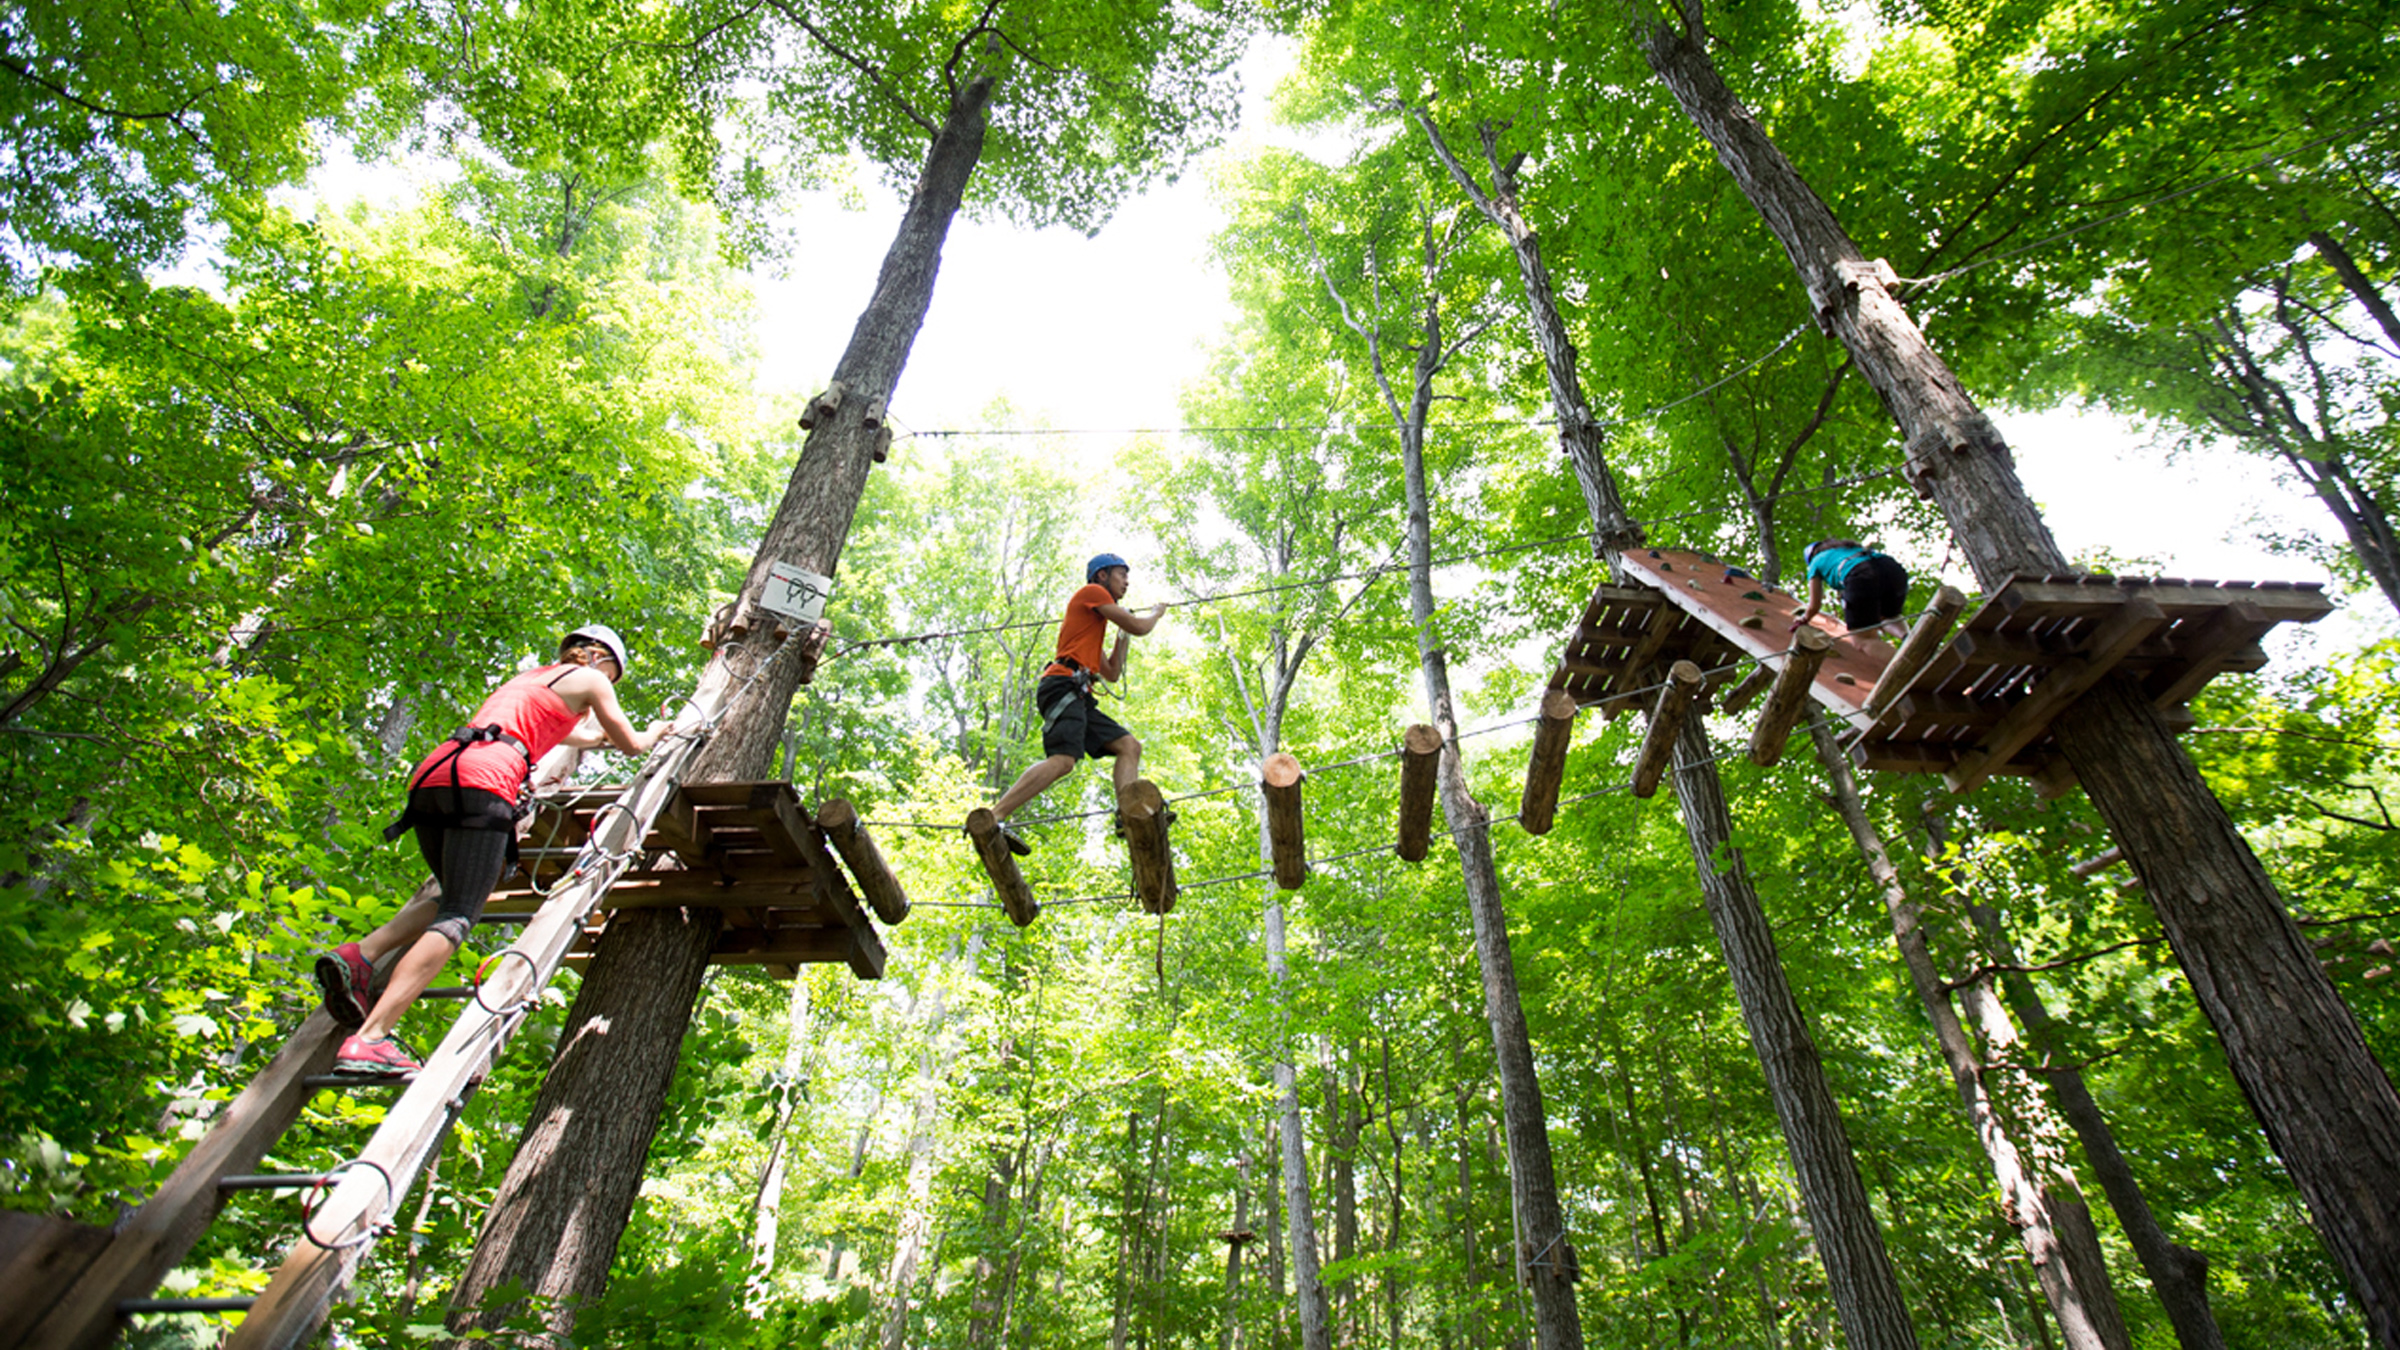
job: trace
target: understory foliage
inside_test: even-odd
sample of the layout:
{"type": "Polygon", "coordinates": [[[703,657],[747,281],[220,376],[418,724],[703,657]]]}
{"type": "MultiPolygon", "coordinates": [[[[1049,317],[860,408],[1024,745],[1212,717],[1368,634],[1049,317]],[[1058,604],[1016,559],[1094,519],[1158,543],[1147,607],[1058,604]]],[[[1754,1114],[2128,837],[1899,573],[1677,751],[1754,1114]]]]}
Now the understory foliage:
{"type": "MultiPolygon", "coordinates": [[[[1851,533],[1904,554],[1930,597],[1942,530],[1895,476],[1894,434],[1747,205],[1640,67],[1618,7],[1334,2],[1264,8],[1300,53],[1278,113],[1339,150],[1215,161],[1235,319],[1185,398],[1189,432],[1100,445],[996,403],[989,437],[903,441],[871,481],[844,553],[831,658],[794,707],[783,765],[805,799],[856,801],[915,902],[878,983],[836,965],[712,970],[608,1297],[582,1313],[579,1346],[1296,1346],[1273,1063],[1297,1065],[1310,1194],[1338,1344],[1485,1349],[1524,1340],[1507,1162],[1473,941],[1445,840],[1421,866],[1393,858],[1399,727],[1425,718],[1403,578],[1398,448],[1355,325],[1406,335],[1436,298],[1455,342],[1429,434],[1438,636],[1459,687],[1469,779],[1495,818],[1518,809],[1532,704],[1602,572],[1555,438],[1508,251],[1432,156],[1426,122],[1479,174],[1514,165],[1632,509],[1660,544],[1709,550],[1788,583],[1807,541],[1851,533]],[[1040,755],[1031,691],[1084,558],[1105,547],[1135,558],[1133,606],[1182,599],[1107,703],[1175,805],[1176,908],[1142,914],[1109,821],[1106,765],[1085,765],[1025,813],[1040,920],[1008,925],[955,824],[1040,755]],[[1308,883],[1287,895],[1290,978],[1266,978],[1257,755],[1276,677],[1297,666],[1274,740],[1307,765],[1308,883]]],[[[149,1194],[314,1003],[308,960],[387,915],[420,879],[414,850],[381,842],[404,768],[579,620],[632,634],[637,713],[688,689],[706,616],[732,594],[795,453],[790,412],[758,399],[740,257],[773,235],[773,190],[857,149],[909,163],[918,133],[870,67],[815,103],[802,70],[755,105],[731,92],[784,41],[754,7],[632,6],[609,21],[529,4],[416,31],[393,14],[332,3],[273,7],[301,44],[198,14],[152,24],[154,79],[93,28],[35,24],[0,74],[16,143],[0,343],[0,1204],[104,1225],[149,1194]],[[404,203],[300,212],[264,188],[306,172],[312,129],[416,148],[452,170],[404,203]],[[109,116],[162,97],[186,108],[164,127],[109,116]],[[189,83],[203,58],[243,78],[189,83]]],[[[2151,423],[2169,446],[2231,440],[2347,513],[2290,549],[2330,566],[2353,622],[2272,640],[2268,668],[2209,686],[2185,744],[2276,880],[2383,1065],[2400,1067],[2400,647],[2364,520],[2394,509],[2392,298],[2400,241],[2388,26],[2337,3],[2308,25],[2272,6],[2026,4],[1711,10],[1727,75],[1863,243],[1927,285],[1905,296],[1978,394],[2029,409],[2078,398],[2151,423]]],[[[1494,835],[1591,1345],[1834,1345],[1826,1281],[1670,800],[1625,793],[1643,718],[1579,721],[1556,829],[1494,835]]],[[[1867,797],[1949,977],[1992,961],[1969,907],[1997,910],[2058,1025],[2031,1053],[2083,1068],[2167,1231],[2209,1258],[2209,1293],[2229,1344],[2352,1347],[2366,1334],[2129,873],[2088,804],[2001,779],[1967,797],[1877,774],[1867,797]]],[[[1737,829],[1924,1345],[2049,1344],[2048,1315],[1896,953],[1884,907],[1809,755],[1751,767],[1745,720],[1710,718],[1737,829]]],[[[1025,219],[1094,228],[1146,163],[1175,167],[1226,116],[1234,7],[1156,5],[1094,71],[1049,63],[995,130],[1016,157],[991,199],[1025,219]],[[1171,48],[1179,75],[1135,93],[1115,63],[1171,48]],[[1055,152],[1080,167],[1046,188],[1028,165],[1055,152]],[[1071,126],[1054,109],[1089,98],[1118,110],[1071,126]]],[[[568,973],[464,1113],[334,1323],[344,1345],[432,1341],[573,993],[568,973]]],[[[168,1283],[175,1292],[251,1292],[298,1233],[291,1201],[243,1195],[168,1283]]],[[[354,1153],[382,1106],[322,1093],[266,1167],[318,1171],[354,1153]]],[[[2084,1179],[2136,1345],[2175,1342],[2090,1176],[2084,1179]]],[[[857,42],[907,54],[887,77],[929,102],[952,55],[859,12],[857,42]]],[[[213,1344],[217,1323],[155,1319],[136,1344],[213,1344]]],[[[402,1026],[425,1045],[446,1025],[437,1003],[402,1026]]],[[[1062,17],[1023,41],[1095,42],[1062,17]]],[[[462,969],[507,939],[478,930],[462,969]]]]}

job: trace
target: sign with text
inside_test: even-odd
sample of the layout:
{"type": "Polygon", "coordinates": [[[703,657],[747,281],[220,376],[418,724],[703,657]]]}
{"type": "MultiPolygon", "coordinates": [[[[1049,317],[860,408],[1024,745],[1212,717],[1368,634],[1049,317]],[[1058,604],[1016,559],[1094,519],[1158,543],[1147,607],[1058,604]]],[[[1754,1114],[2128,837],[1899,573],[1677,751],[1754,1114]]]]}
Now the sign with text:
{"type": "Polygon", "coordinates": [[[832,580],[788,563],[776,562],[769,565],[767,581],[759,600],[760,607],[795,620],[801,627],[814,626],[822,616],[832,587],[832,580]]]}

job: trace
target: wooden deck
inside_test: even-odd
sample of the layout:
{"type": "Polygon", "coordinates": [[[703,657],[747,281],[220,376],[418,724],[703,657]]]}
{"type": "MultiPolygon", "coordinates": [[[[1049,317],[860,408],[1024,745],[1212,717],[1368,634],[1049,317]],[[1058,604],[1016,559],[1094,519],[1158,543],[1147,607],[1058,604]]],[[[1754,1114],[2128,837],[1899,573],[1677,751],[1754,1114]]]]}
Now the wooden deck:
{"type": "MultiPolygon", "coordinates": [[[[716,964],[764,965],[779,978],[792,978],[803,963],[843,961],[863,980],[882,976],[887,951],[820,830],[788,782],[684,784],[653,824],[644,846],[653,856],[621,878],[600,903],[599,912],[629,908],[698,906],[725,909],[728,919],[711,959],[716,964]]],[[[612,788],[540,803],[522,844],[525,865],[545,890],[563,873],[592,830],[596,814],[617,796],[612,788]]],[[[491,897],[489,913],[530,913],[542,898],[519,877],[491,897]]],[[[589,961],[601,926],[597,916],[566,960],[577,965],[589,961]]]]}
{"type": "MultiPolygon", "coordinates": [[[[2259,640],[2278,623],[2315,621],[2333,609],[2318,583],[2196,581],[2170,577],[2018,576],[1990,597],[1915,676],[1868,712],[1895,648],[1880,637],[1849,637],[1835,617],[1822,615],[1814,623],[1835,640],[1809,691],[1847,725],[1845,745],[1861,768],[1943,773],[1953,791],[1968,791],[1994,773],[2036,776],[2061,791],[2072,782],[2049,731],[2057,715],[2106,674],[2129,674],[2172,722],[2189,723],[2188,701],[2219,673],[2256,671],[2267,661],[2259,640]]],[[[1627,695],[1657,683],[1675,659],[1689,659],[1711,673],[1712,684],[1742,679],[1746,671],[1721,669],[1746,657],[1779,669],[1801,601],[1703,554],[1656,548],[1626,555],[1626,572],[1639,586],[1602,585],[1570,636],[1549,686],[1614,715],[1640,703],[1627,695]]]]}

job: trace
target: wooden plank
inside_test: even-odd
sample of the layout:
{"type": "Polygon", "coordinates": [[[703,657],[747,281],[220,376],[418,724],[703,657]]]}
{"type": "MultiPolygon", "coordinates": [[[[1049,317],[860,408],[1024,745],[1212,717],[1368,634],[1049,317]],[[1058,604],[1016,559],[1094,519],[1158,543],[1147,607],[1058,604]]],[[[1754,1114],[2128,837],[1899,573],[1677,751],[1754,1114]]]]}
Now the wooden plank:
{"type": "Polygon", "coordinates": [[[1654,795],[1669,761],[1679,732],[1705,682],[1705,678],[1697,666],[1687,661],[1677,661],[1670,670],[1665,686],[1660,692],[1641,746],[1630,787],[1634,796],[1644,798],[1654,795]]]}
{"type": "Polygon", "coordinates": [[[1617,696],[1604,700],[1599,705],[1602,716],[1611,720],[1634,707],[1632,696],[1626,692],[1637,686],[1641,675],[1658,657],[1668,639],[1684,622],[1684,612],[1668,604],[1659,604],[1652,613],[1650,623],[1640,642],[1610,677],[1606,688],[1617,696]]]}
{"type": "Polygon", "coordinates": [[[1769,658],[1765,664],[1777,666],[1773,685],[1750,740],[1748,754],[1752,762],[1763,767],[1777,764],[1791,732],[1810,705],[1810,694],[1817,672],[1833,645],[1832,638],[1811,626],[1794,631],[1792,651],[1780,658],[1769,658]]]}
{"type": "Polygon", "coordinates": [[[1162,792],[1150,779],[1137,779],[1118,793],[1118,822],[1129,851],[1135,891],[1146,913],[1161,914],[1172,912],[1177,890],[1173,860],[1168,837],[1169,811],[1162,792]]]}
{"type": "Polygon", "coordinates": [[[1519,814],[1520,825],[1531,834],[1544,835],[1553,827],[1577,706],[1574,697],[1554,689],[1542,697],[1519,814]]]}
{"type": "Polygon", "coordinates": [[[644,842],[671,850],[691,869],[708,869],[711,865],[710,855],[714,846],[714,833],[685,786],[680,786],[652,825],[651,838],[644,842]]]}
{"type": "MultiPolygon", "coordinates": [[[[720,908],[766,905],[784,907],[810,905],[817,893],[811,871],[786,871],[771,877],[754,874],[728,877],[715,872],[653,870],[624,874],[595,908],[602,911],[689,906],[720,908]]],[[[527,890],[496,891],[486,910],[493,915],[536,912],[543,898],[527,890]]]]}
{"type": "Polygon", "coordinates": [[[824,803],[817,814],[817,823],[849,869],[877,916],[889,925],[903,922],[909,913],[909,902],[901,883],[860,821],[855,806],[846,799],[836,798],[824,803]]]}
{"type": "Polygon", "coordinates": [[[1908,634],[1877,680],[1873,692],[1866,701],[1865,710],[1870,716],[1878,716],[1930,664],[1967,604],[1965,594],[1944,584],[1938,588],[1933,602],[1912,626],[1908,634]]]}
{"type": "Polygon", "coordinates": [[[33,1350],[44,1343],[23,1338],[62,1298],[112,1242],[110,1230],[51,1216],[0,1210],[0,1348],[33,1350]]]}
{"type": "Polygon", "coordinates": [[[988,807],[976,807],[966,818],[966,831],[1008,917],[1020,927],[1028,926],[1039,915],[1039,908],[1022,876],[1015,859],[1000,835],[999,823],[988,807]]]}
{"type": "Polygon", "coordinates": [[[2196,630],[2179,642],[2180,669],[2156,671],[2146,683],[2154,707],[2169,708],[2189,701],[2234,658],[2252,647],[2273,624],[2262,607],[2247,600],[2222,608],[2197,624],[2196,630]]]}
{"type": "Polygon", "coordinates": [[[1988,702],[1959,694],[1920,691],[1904,695],[1883,719],[1882,726],[1892,726],[1924,723],[1941,726],[1982,728],[1998,724],[2004,712],[1996,700],[1988,702]]]}
{"type": "Polygon", "coordinates": [[[1407,862],[1421,862],[1429,849],[1431,814],[1436,785],[1437,759],[1445,738],[1433,725],[1417,724],[1406,728],[1401,743],[1401,772],[1396,853],[1407,862]]]}
{"type": "Polygon", "coordinates": [[[2082,585],[2074,581],[2020,576],[2010,579],[1990,601],[2010,616],[2029,610],[2045,614],[2094,614],[2108,610],[2127,595],[2140,595],[2173,619],[2200,614],[2234,603],[2250,603],[2274,622],[2312,623],[2330,613],[2334,607],[2317,583],[2277,586],[2242,583],[2215,584],[2164,579],[2169,585],[2124,577],[2082,585]]]}
{"type": "Polygon", "coordinates": [[[2047,731],[2052,720],[2086,690],[2110,672],[2125,653],[2168,621],[2165,612],[2147,596],[2122,596],[2115,611],[2096,629],[2086,653],[2047,670],[2030,692],[2011,707],[1975,750],[1944,777],[1952,793],[1964,793],[1981,784],[1998,765],[2005,763],[2047,731]]]}
{"type": "MultiPolygon", "coordinates": [[[[1853,745],[1850,750],[1852,760],[1859,768],[1909,774],[1949,772],[1975,748],[1967,742],[1904,741],[1900,742],[1871,742],[1853,745]]],[[[2037,772],[2047,760],[2026,751],[1995,770],[1996,774],[2028,776],[2037,772]]]]}
{"type": "Polygon", "coordinates": [[[1261,787],[1266,807],[1271,867],[1278,886],[1286,891],[1300,888],[1308,874],[1304,834],[1303,788],[1306,774],[1296,757],[1278,751],[1264,759],[1261,768],[1261,787]]]}

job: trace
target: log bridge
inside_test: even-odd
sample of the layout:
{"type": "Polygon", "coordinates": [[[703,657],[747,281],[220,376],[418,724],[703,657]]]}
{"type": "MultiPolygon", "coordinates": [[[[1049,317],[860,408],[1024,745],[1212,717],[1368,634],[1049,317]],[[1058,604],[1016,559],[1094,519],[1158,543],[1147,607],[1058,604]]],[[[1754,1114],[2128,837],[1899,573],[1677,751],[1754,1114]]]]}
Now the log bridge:
{"type": "MultiPolygon", "coordinates": [[[[1662,686],[1653,722],[1672,715],[1695,674],[1730,713],[1769,693],[1749,750],[1754,763],[1774,764],[1808,700],[1830,711],[1847,728],[1842,743],[1859,768],[1942,774],[1951,792],[1968,792],[1997,774],[2031,777],[2048,796],[2071,790],[2075,782],[2050,733],[2053,721],[2104,676],[2118,672],[2134,678],[2173,726],[2190,726],[2189,700],[2219,674],[2257,671],[2267,663],[2259,640],[2279,623],[2312,623],[2333,609],[2320,583],[2230,582],[2075,574],[2013,577],[1960,624],[1968,599],[1944,586],[1897,649],[1878,636],[1852,636],[1825,615],[1795,636],[1789,627],[1802,602],[1705,553],[1649,548],[1622,558],[1629,585],[1601,585],[1568,637],[1549,685],[1529,773],[1525,820],[1548,825],[1570,736],[1553,727],[1563,698],[1615,718],[1662,686]]],[[[1634,779],[1637,796],[1656,791],[1656,770],[1645,752],[1634,779]]]]}
{"type": "MultiPolygon", "coordinates": [[[[886,923],[899,923],[909,912],[906,895],[849,801],[827,800],[813,818],[788,781],[681,784],[653,822],[642,848],[653,856],[615,881],[565,960],[578,967],[592,959],[605,912],[621,909],[694,906],[724,909],[728,918],[711,958],[712,964],[763,966],[774,977],[792,979],[802,964],[842,961],[861,979],[881,978],[887,953],[868,917],[867,905],[886,923]],[[857,881],[856,893],[833,857],[837,851],[857,881]]],[[[589,838],[600,813],[618,798],[617,789],[604,788],[539,802],[521,851],[532,883],[520,879],[494,893],[487,914],[531,913],[589,838]]]]}

